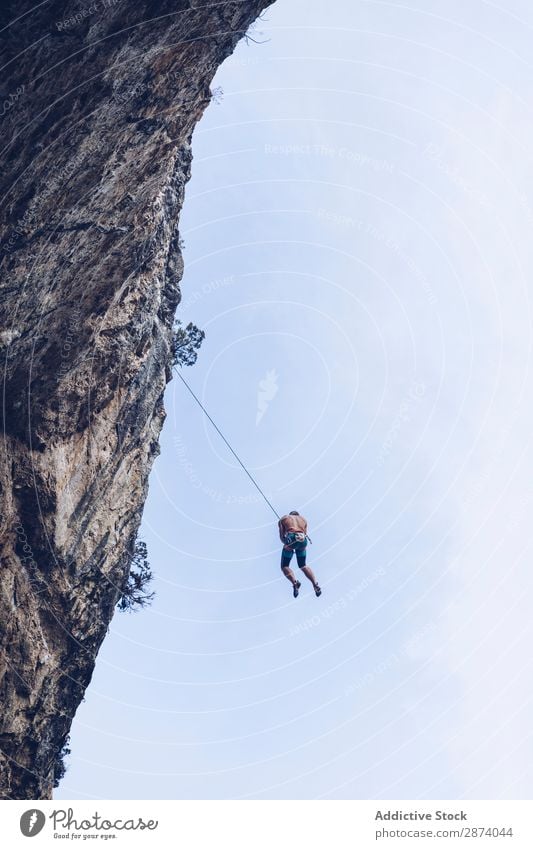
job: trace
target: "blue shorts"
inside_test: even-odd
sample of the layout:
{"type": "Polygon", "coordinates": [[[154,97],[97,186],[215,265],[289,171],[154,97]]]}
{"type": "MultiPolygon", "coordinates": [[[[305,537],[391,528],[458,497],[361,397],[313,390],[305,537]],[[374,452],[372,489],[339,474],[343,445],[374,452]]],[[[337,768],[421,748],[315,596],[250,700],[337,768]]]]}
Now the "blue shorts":
{"type": "MultiPolygon", "coordinates": [[[[290,549],[283,547],[281,555],[281,567],[288,567],[292,559],[294,553],[296,554],[297,562],[300,569],[306,565],[307,539],[302,542],[296,542],[292,543],[290,549]]],[[[289,534],[286,536],[290,539],[291,535],[289,534]]]]}

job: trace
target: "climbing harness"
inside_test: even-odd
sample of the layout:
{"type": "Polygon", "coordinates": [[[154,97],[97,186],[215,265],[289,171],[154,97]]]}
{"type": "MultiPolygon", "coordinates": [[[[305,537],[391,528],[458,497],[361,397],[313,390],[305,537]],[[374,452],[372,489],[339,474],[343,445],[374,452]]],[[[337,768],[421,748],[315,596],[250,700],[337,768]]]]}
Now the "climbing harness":
{"type": "Polygon", "coordinates": [[[302,532],[296,532],[290,531],[285,534],[285,544],[291,547],[305,542],[307,538],[306,534],[302,532]]]}
{"type": "Polygon", "coordinates": [[[312,540],[308,535],[303,532],[287,532],[285,535],[285,546],[292,547],[296,545],[307,541],[312,544],[312,540]]]}

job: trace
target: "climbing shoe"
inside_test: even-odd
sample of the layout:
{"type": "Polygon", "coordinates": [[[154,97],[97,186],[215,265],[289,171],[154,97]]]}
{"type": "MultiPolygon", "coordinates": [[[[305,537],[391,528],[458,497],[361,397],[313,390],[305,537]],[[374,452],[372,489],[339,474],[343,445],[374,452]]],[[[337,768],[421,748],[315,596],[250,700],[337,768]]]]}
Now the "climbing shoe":
{"type": "Polygon", "coordinates": [[[322,591],[319,585],[317,584],[314,585],[315,594],[318,598],[321,595],[322,591]]]}
{"type": "Polygon", "coordinates": [[[299,590],[301,586],[301,582],[297,581],[293,586],[293,594],[294,598],[297,598],[299,594],[299,590]]]}

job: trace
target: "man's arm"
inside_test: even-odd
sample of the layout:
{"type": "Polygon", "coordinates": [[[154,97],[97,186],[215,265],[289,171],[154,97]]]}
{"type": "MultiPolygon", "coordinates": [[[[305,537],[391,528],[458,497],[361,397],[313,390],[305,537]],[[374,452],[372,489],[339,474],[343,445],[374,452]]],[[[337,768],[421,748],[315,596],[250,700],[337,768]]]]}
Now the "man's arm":
{"type": "Polygon", "coordinates": [[[281,518],[278,523],[279,533],[280,539],[282,543],[285,543],[285,533],[284,528],[283,521],[281,518]]]}

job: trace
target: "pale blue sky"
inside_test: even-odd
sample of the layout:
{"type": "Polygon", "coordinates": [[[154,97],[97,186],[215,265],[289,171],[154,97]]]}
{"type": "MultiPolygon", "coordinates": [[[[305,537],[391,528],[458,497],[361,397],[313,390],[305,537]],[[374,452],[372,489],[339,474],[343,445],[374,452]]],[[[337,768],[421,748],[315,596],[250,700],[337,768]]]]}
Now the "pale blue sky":
{"type": "Polygon", "coordinates": [[[310,558],[325,592],[318,601],[307,584],[296,602],[280,573],[276,521],[178,380],[168,387],[161,455],[154,466],[142,529],[155,575],[156,603],[139,615],[115,615],[91,684],[73,725],[71,766],[55,798],[530,798],[533,789],[531,727],[531,435],[532,113],[533,10],[525,0],[418,3],[278,0],[257,29],[265,44],[240,45],[213,82],[225,89],[222,103],[211,105],[194,135],[194,163],[181,224],[185,261],[181,318],[202,325],[208,334],[196,367],[184,374],[281,512],[296,508],[308,517],[312,539],[310,558]],[[259,397],[266,379],[272,397],[263,406],[259,397]]]}

